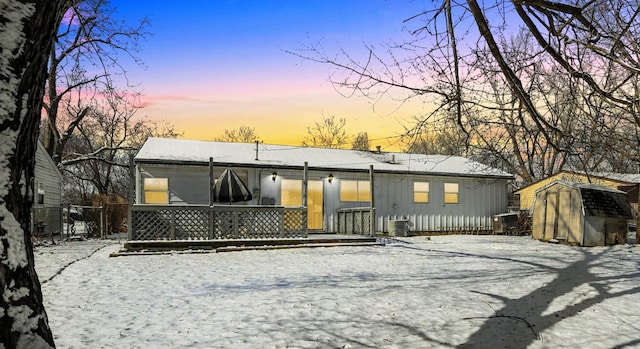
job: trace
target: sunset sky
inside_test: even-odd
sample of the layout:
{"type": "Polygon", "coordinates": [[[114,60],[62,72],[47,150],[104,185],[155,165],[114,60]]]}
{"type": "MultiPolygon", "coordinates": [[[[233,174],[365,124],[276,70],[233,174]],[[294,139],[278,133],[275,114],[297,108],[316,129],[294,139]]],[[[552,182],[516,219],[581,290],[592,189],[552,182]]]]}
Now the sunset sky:
{"type": "Polygon", "coordinates": [[[190,0],[182,2],[164,1],[113,0],[112,4],[128,22],[147,16],[151,23],[151,36],[143,43],[139,56],[147,67],[141,68],[129,63],[129,79],[143,93],[146,106],[141,113],[155,120],[167,120],[185,133],[183,138],[209,140],[220,136],[225,129],[235,129],[244,126],[254,127],[261,141],[268,143],[299,145],[307,132],[306,128],[326,116],[346,119],[349,134],[367,131],[373,147],[379,145],[388,150],[399,150],[396,136],[403,131],[401,123],[408,125],[412,116],[424,114],[426,108],[419,100],[404,104],[388,99],[376,101],[361,97],[344,98],[336,91],[328,80],[337,71],[330,66],[302,59],[284,51],[299,52],[310,44],[320,43],[328,55],[336,55],[341,48],[354,57],[365,58],[365,44],[379,45],[401,39],[407,35],[403,30],[404,20],[433,5],[430,0],[402,2],[377,0],[268,1],[190,0]]]}

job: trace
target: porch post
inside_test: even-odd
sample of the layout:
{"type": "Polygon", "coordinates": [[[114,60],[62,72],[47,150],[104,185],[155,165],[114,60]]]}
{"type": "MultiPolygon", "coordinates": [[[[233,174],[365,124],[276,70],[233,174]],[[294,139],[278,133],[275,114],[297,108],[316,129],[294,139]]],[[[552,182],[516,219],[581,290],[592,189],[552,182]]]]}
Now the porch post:
{"type": "Polygon", "coordinates": [[[303,211],[301,212],[302,216],[302,222],[301,231],[304,232],[304,236],[306,236],[308,227],[308,208],[307,206],[308,202],[307,198],[308,186],[308,162],[304,161],[303,177],[302,200],[303,211]]]}
{"type": "Polygon", "coordinates": [[[213,191],[214,183],[213,159],[211,156],[209,159],[209,205],[208,216],[209,224],[208,238],[212,240],[215,236],[214,232],[215,226],[214,227],[215,213],[213,207],[214,198],[213,191]]]}
{"type": "MultiPolygon", "coordinates": [[[[133,221],[132,216],[133,212],[132,207],[136,199],[136,190],[140,191],[139,184],[136,180],[137,176],[135,174],[136,168],[135,170],[134,155],[129,153],[129,199],[128,206],[127,229],[127,239],[132,241],[132,230],[133,228],[132,223],[133,221]]],[[[68,219],[69,212],[67,212],[67,217],[68,219]]]]}
{"type": "Polygon", "coordinates": [[[370,236],[375,236],[376,217],[375,216],[375,202],[374,197],[375,199],[374,184],[374,170],[373,165],[369,165],[369,175],[371,203],[370,210],[370,236]]]}
{"type": "Polygon", "coordinates": [[[214,180],[213,175],[214,171],[213,170],[213,157],[210,157],[209,160],[209,206],[213,206],[213,200],[214,202],[213,193],[214,180]]]}
{"type": "Polygon", "coordinates": [[[130,183],[129,188],[129,206],[132,206],[136,199],[135,196],[135,190],[136,190],[138,186],[135,180],[136,177],[134,172],[135,170],[134,156],[133,154],[129,154],[129,179],[130,183]]]}
{"type": "Polygon", "coordinates": [[[303,177],[302,198],[302,206],[305,207],[307,206],[307,199],[308,179],[308,162],[304,162],[303,177]]]}

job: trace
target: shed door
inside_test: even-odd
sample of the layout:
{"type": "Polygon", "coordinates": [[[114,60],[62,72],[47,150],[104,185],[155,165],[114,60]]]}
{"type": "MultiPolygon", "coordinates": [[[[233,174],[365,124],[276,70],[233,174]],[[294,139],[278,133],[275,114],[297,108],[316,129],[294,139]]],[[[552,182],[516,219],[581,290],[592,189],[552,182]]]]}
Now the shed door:
{"type": "Polygon", "coordinates": [[[556,217],[557,221],[557,229],[555,237],[556,239],[566,241],[569,234],[569,230],[571,227],[571,222],[572,216],[574,211],[571,204],[572,203],[571,196],[571,191],[562,190],[559,193],[558,212],[556,217]]]}
{"type": "Polygon", "coordinates": [[[552,192],[548,192],[546,200],[545,221],[543,239],[547,241],[555,238],[556,233],[556,229],[558,204],[558,198],[557,193],[552,192]]]}

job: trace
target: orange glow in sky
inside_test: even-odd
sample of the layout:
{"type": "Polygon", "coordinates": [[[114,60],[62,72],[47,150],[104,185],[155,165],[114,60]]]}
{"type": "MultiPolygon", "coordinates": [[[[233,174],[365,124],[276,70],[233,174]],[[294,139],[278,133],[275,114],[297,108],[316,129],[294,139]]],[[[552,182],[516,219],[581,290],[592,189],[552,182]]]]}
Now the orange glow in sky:
{"type": "Polygon", "coordinates": [[[423,10],[418,3],[400,4],[381,0],[325,1],[198,1],[179,6],[167,1],[143,1],[129,2],[115,0],[111,2],[129,22],[147,16],[152,24],[149,30],[152,34],[142,45],[139,55],[147,69],[136,67],[128,69],[128,77],[143,94],[144,109],[140,112],[155,121],[166,120],[183,133],[183,138],[209,140],[220,137],[224,131],[246,126],[253,127],[262,142],[266,143],[300,145],[310,126],[328,116],[346,119],[347,134],[354,136],[367,131],[372,149],[379,145],[386,150],[403,150],[397,138],[415,115],[426,115],[425,106],[418,100],[403,103],[387,98],[375,100],[357,96],[345,98],[336,91],[329,81],[331,75],[339,77],[340,72],[331,66],[302,59],[285,51],[301,52],[307,44],[320,42],[330,55],[342,49],[357,57],[368,43],[386,43],[402,34],[403,20],[423,10]]]}

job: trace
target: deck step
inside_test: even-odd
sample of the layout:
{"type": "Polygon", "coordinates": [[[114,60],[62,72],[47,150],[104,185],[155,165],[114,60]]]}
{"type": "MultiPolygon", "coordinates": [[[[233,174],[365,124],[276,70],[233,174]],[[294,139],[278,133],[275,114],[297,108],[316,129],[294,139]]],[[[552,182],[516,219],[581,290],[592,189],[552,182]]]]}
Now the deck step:
{"type": "Polygon", "coordinates": [[[124,243],[124,249],[113,256],[154,254],[169,253],[175,253],[178,251],[195,251],[191,253],[240,251],[245,250],[268,250],[292,248],[332,247],[347,246],[384,246],[384,241],[371,237],[338,236],[322,237],[315,237],[286,239],[254,239],[232,240],[180,240],[128,241],[124,243]]]}
{"type": "Polygon", "coordinates": [[[258,250],[275,250],[280,249],[303,248],[337,247],[372,246],[384,246],[384,244],[380,242],[349,242],[347,243],[319,243],[305,244],[289,245],[255,246],[230,246],[217,248],[215,252],[230,252],[235,251],[258,250]]]}

